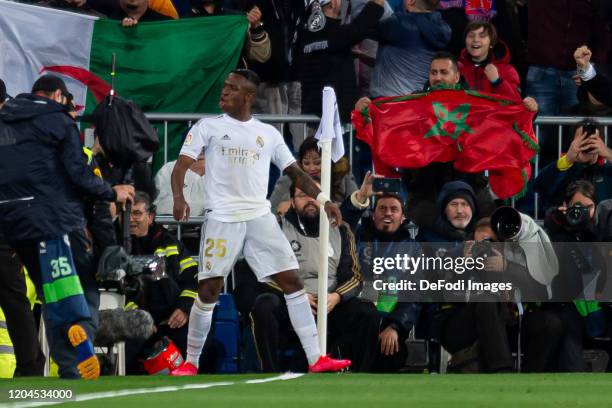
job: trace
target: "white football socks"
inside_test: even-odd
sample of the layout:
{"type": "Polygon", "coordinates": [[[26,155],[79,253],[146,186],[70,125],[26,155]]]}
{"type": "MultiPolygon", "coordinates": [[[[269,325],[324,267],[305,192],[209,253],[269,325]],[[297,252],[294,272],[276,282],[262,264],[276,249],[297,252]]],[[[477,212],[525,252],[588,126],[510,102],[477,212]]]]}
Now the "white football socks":
{"type": "Polygon", "coordinates": [[[189,321],[187,343],[187,355],[186,360],[199,368],[199,361],[202,350],[211,327],[213,312],[216,303],[209,304],[203,303],[198,296],[194,302],[190,312],[189,321]]]}
{"type": "Polygon", "coordinates": [[[289,316],[293,327],[300,340],[308,361],[310,365],[315,364],[321,355],[319,345],[319,341],[316,323],[309,304],[308,298],[304,290],[299,291],[285,296],[289,316]]]}

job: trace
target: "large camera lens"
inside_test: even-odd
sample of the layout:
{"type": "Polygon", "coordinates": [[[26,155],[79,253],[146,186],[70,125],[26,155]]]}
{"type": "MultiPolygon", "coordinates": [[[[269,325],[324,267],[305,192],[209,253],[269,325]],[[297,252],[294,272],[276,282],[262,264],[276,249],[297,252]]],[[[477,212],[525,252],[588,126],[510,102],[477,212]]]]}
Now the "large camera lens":
{"type": "Polygon", "coordinates": [[[522,220],[519,212],[513,208],[505,206],[497,209],[491,216],[491,225],[494,232],[500,240],[508,240],[514,238],[520,232],[522,224],[522,220]]]}

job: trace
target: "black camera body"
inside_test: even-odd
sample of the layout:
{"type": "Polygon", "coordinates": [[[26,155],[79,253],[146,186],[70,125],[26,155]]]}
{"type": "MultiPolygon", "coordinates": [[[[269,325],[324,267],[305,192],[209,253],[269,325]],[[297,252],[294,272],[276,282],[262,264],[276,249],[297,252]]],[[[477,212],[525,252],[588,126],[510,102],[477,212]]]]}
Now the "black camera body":
{"type": "Polygon", "coordinates": [[[493,255],[492,244],[492,238],[485,238],[484,240],[475,242],[471,250],[472,258],[486,258],[493,255]]]}
{"type": "Polygon", "coordinates": [[[577,203],[566,210],[564,219],[566,226],[573,231],[586,229],[589,225],[590,221],[590,212],[588,207],[581,204],[581,203],[577,203]]]}

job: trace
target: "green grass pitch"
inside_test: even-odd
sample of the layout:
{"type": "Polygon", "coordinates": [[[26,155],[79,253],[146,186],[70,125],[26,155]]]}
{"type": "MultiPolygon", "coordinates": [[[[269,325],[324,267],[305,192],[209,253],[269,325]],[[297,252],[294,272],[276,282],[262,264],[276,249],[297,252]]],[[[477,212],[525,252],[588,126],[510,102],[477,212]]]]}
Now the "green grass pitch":
{"type": "Polygon", "coordinates": [[[262,408],[372,407],[378,408],[395,407],[472,407],[612,407],[612,374],[521,374],[487,375],[438,375],[414,374],[377,375],[346,373],[334,374],[305,375],[297,378],[259,383],[247,383],[254,379],[270,379],[276,375],[207,375],[185,378],[175,378],[164,376],[142,377],[104,377],[95,382],[71,381],[43,378],[6,380],[0,381],[0,407],[31,407],[34,400],[8,400],[8,389],[71,389],[78,398],[87,398],[94,394],[99,394],[95,399],[68,402],[52,406],[71,407],[127,408],[132,407],[144,408],[213,407],[231,408],[236,407],[262,408]],[[121,396],[99,395],[108,392],[135,392],[141,393],[121,396]],[[189,385],[199,387],[194,389],[182,388],[189,385]]]}

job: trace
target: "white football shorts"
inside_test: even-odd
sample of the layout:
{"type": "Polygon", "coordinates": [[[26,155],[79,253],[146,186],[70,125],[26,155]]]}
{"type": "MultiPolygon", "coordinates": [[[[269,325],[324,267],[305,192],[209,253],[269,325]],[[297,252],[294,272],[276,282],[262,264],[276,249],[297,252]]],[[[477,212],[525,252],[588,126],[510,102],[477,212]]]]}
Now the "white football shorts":
{"type": "Polygon", "coordinates": [[[207,216],[202,227],[202,235],[200,246],[198,281],[216,277],[227,277],[231,271],[238,257],[242,254],[260,282],[270,281],[269,276],[285,271],[298,269],[299,265],[289,243],[281,229],[275,216],[269,213],[254,219],[242,222],[222,222],[207,216]]]}

